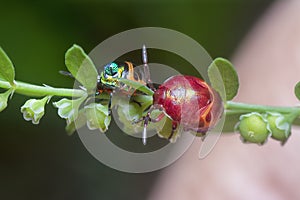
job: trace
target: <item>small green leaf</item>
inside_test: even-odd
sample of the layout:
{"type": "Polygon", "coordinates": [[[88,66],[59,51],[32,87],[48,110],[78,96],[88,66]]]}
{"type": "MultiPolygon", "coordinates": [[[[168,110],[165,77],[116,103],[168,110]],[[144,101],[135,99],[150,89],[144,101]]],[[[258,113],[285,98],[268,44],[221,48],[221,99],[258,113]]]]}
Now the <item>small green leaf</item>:
{"type": "Polygon", "coordinates": [[[299,99],[297,100],[300,100],[300,80],[296,85],[294,89],[295,96],[299,99]]]}
{"type": "Polygon", "coordinates": [[[92,61],[80,46],[76,45],[74,45],[66,52],[65,57],[65,62],[66,66],[72,75],[89,91],[89,90],[93,90],[96,86],[97,82],[97,78],[98,74],[96,69],[92,61]]]}
{"type": "MultiPolygon", "coordinates": [[[[126,133],[130,135],[137,133],[139,133],[143,131],[143,122],[141,121],[138,123],[134,123],[142,119],[142,116],[146,114],[148,110],[150,105],[152,105],[153,99],[152,101],[152,96],[146,95],[133,95],[130,100],[125,98],[123,98],[120,96],[114,96],[114,105],[117,105],[117,114],[119,120],[122,124],[123,125],[121,129],[126,133]]],[[[149,123],[147,130],[152,130],[154,126],[158,126],[158,123],[149,123]]],[[[154,110],[152,113],[156,112],[154,110]]]]}
{"type": "Polygon", "coordinates": [[[119,81],[131,87],[148,95],[153,95],[154,93],[151,89],[144,85],[138,82],[127,79],[121,78],[120,77],[119,81]]]}
{"type": "Polygon", "coordinates": [[[180,135],[180,132],[178,127],[176,130],[175,129],[173,134],[171,137],[172,129],[172,120],[168,117],[166,117],[166,120],[165,120],[163,125],[160,127],[163,127],[159,130],[157,130],[158,136],[166,139],[170,139],[168,140],[172,143],[175,143],[178,137],[179,139],[180,135]]]}
{"type": "Polygon", "coordinates": [[[237,114],[233,113],[233,114],[229,112],[232,112],[227,110],[225,112],[226,117],[225,118],[224,126],[222,130],[223,133],[229,133],[234,132],[236,127],[235,128],[236,124],[241,120],[239,119],[241,115],[246,113],[248,112],[242,113],[235,113],[237,114]]]}
{"type": "Polygon", "coordinates": [[[0,112],[4,110],[7,106],[7,102],[9,97],[13,92],[12,87],[11,89],[6,91],[6,92],[0,94],[0,112]]]}
{"type": "Polygon", "coordinates": [[[1,47],[0,48],[0,79],[2,79],[9,82],[11,85],[15,84],[13,83],[15,76],[15,72],[13,64],[7,55],[1,47]]]}
{"type": "MultiPolygon", "coordinates": [[[[143,111],[139,105],[137,103],[133,102],[127,103],[129,102],[123,102],[122,104],[118,104],[117,110],[118,116],[119,121],[123,124],[122,130],[129,135],[137,133],[142,132],[143,128],[143,126],[141,126],[141,123],[132,123],[142,118],[143,111]]],[[[121,101],[118,102],[121,103],[121,101]]]]}
{"type": "Polygon", "coordinates": [[[231,63],[227,60],[223,58],[216,58],[211,64],[208,68],[208,74],[212,87],[220,94],[223,101],[228,101],[233,99],[236,95],[238,91],[239,86],[239,82],[237,73],[235,69],[231,63]]]}

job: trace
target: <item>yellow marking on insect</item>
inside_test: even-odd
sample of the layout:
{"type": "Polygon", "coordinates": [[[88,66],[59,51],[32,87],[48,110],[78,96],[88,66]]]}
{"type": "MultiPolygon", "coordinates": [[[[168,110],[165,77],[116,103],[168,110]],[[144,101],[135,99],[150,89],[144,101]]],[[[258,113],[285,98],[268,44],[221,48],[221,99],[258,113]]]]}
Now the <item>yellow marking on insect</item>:
{"type": "Polygon", "coordinates": [[[102,72],[101,75],[101,82],[104,84],[114,86],[118,86],[118,79],[116,78],[111,77],[113,76],[109,76],[105,77],[104,75],[104,72],[102,72]]]}
{"type": "Polygon", "coordinates": [[[118,70],[118,78],[121,78],[122,76],[123,70],[124,72],[124,67],[120,67],[118,70]]]}

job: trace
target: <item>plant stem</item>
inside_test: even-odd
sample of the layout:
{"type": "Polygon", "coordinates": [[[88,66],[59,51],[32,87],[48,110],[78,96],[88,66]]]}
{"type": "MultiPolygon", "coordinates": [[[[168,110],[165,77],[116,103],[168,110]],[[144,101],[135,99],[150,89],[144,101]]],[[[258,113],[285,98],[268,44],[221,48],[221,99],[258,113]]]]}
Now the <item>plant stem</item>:
{"type": "Polygon", "coordinates": [[[232,115],[243,114],[248,112],[250,111],[240,110],[226,110],[225,113],[226,116],[232,115]]]}
{"type": "Polygon", "coordinates": [[[80,97],[86,94],[85,90],[77,89],[55,88],[48,86],[40,86],[22,82],[20,81],[15,81],[15,85],[11,86],[9,82],[1,80],[0,81],[0,88],[8,89],[13,88],[15,93],[21,94],[23,95],[36,97],[51,96],[71,97],[80,97]]]}
{"type": "MultiPolygon", "coordinates": [[[[56,88],[48,86],[40,86],[22,82],[20,81],[15,81],[15,83],[12,87],[9,82],[0,80],[0,88],[9,89],[13,88],[15,93],[21,94],[23,95],[37,97],[50,96],[73,97],[80,97],[86,94],[85,90],[79,89],[56,88]]],[[[289,113],[296,112],[300,116],[300,107],[285,107],[269,106],[250,104],[229,101],[225,103],[226,115],[236,114],[240,114],[248,112],[266,112],[270,111],[284,113],[289,113]]]]}
{"type": "Polygon", "coordinates": [[[225,108],[228,110],[242,111],[254,112],[265,112],[270,111],[284,113],[288,113],[297,112],[299,116],[300,112],[300,107],[284,107],[270,106],[258,105],[241,103],[229,101],[225,104],[225,108]]]}

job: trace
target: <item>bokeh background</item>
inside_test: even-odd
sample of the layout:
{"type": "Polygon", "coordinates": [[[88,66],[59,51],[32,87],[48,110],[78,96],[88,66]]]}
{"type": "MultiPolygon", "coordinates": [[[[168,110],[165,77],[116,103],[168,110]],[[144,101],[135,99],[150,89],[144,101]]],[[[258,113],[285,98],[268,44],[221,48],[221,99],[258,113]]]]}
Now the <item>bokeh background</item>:
{"type": "MultiPolygon", "coordinates": [[[[150,2],[133,0],[95,1],[74,1],[66,0],[46,2],[32,1],[19,1],[0,2],[0,46],[5,50],[12,60],[16,69],[16,80],[39,84],[45,84],[58,87],[73,87],[73,81],[60,75],[58,71],[64,69],[64,53],[74,43],[81,45],[88,52],[105,39],[122,31],[134,28],[149,26],[163,27],[179,31],[191,37],[197,41],[214,57],[220,56],[230,58],[241,41],[257,20],[273,1],[261,0],[248,1],[234,0],[219,1],[215,0],[194,1],[190,0],[183,1],[155,0],[150,2]]],[[[56,113],[56,109],[51,105],[47,106],[45,115],[38,126],[24,120],[19,109],[28,98],[16,94],[10,102],[8,108],[0,113],[0,199],[145,199],[154,185],[160,171],[144,174],[129,174],[116,171],[105,166],[92,157],[84,147],[77,135],[67,136],[64,129],[65,121],[59,118],[56,113]]]]}

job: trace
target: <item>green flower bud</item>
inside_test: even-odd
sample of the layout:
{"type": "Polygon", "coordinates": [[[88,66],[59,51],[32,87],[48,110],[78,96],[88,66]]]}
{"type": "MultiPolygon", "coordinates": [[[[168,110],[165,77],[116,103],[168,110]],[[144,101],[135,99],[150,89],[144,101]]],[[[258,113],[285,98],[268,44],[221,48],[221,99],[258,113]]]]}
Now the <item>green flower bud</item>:
{"type": "Polygon", "coordinates": [[[85,114],[84,109],[81,109],[80,111],[79,109],[78,116],[74,121],[66,120],[67,121],[67,125],[66,125],[65,129],[68,135],[72,135],[76,130],[84,126],[85,125],[87,120],[85,114]]]}
{"type": "Polygon", "coordinates": [[[262,144],[265,142],[270,132],[268,129],[267,124],[268,126],[266,119],[260,114],[255,112],[243,115],[240,116],[240,121],[238,125],[237,124],[237,128],[239,131],[243,140],[247,142],[262,144]]]}
{"type": "Polygon", "coordinates": [[[104,132],[107,130],[111,120],[111,117],[108,112],[108,106],[103,106],[102,104],[96,103],[92,103],[87,106],[84,107],[86,115],[87,121],[87,125],[90,130],[93,130],[98,129],[102,132],[104,132]]]}
{"type": "Polygon", "coordinates": [[[142,127],[140,123],[132,123],[142,118],[142,116],[143,112],[138,104],[133,102],[132,103],[124,102],[122,103],[118,103],[117,111],[118,115],[118,119],[122,124],[123,125],[122,130],[126,133],[130,135],[132,134],[139,133],[143,130],[143,125],[142,127]]]}
{"type": "Polygon", "coordinates": [[[50,97],[48,96],[41,99],[31,99],[25,102],[25,104],[21,107],[21,111],[23,114],[23,116],[26,121],[30,121],[31,120],[33,124],[38,124],[41,118],[43,117],[44,113],[44,107],[45,105],[48,101],[50,97]]]}
{"type": "Polygon", "coordinates": [[[9,97],[12,92],[12,90],[9,90],[5,92],[0,94],[0,112],[4,110],[7,106],[7,102],[9,97]]]}
{"type": "MultiPolygon", "coordinates": [[[[144,121],[142,120],[143,116],[147,113],[149,106],[152,105],[152,97],[147,95],[137,95],[131,97],[132,102],[127,99],[121,98],[117,99],[117,101],[115,104],[117,108],[117,114],[118,118],[115,119],[116,123],[121,122],[121,124],[118,124],[122,131],[129,135],[137,134],[142,132],[144,128],[143,123],[144,121]]],[[[150,122],[147,127],[147,131],[153,130],[157,128],[157,127],[161,127],[161,122],[152,123],[150,122]]],[[[155,110],[151,112],[150,118],[155,119],[162,111],[155,110]]]]}
{"type": "Polygon", "coordinates": [[[271,137],[277,140],[284,142],[287,140],[290,135],[291,131],[291,125],[287,122],[285,120],[285,116],[279,113],[274,113],[268,112],[266,118],[267,119],[269,124],[269,128],[271,132],[271,137]]]}
{"type": "Polygon", "coordinates": [[[64,98],[57,102],[53,102],[53,104],[57,109],[58,107],[58,115],[62,118],[67,119],[67,121],[74,121],[78,116],[78,111],[80,106],[85,99],[85,97],[84,97],[73,100],[64,98]]]}

